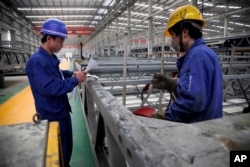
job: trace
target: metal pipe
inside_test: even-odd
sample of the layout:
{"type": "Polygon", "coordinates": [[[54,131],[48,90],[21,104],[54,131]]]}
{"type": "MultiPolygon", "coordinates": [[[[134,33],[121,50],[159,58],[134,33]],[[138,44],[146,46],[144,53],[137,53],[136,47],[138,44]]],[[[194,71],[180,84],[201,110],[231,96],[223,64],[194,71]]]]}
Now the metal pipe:
{"type": "Polygon", "coordinates": [[[148,0],[148,5],[149,3],[148,8],[148,17],[149,15],[148,20],[148,57],[151,57],[152,55],[152,48],[153,32],[153,18],[151,17],[152,13],[152,0],[148,0]]]}
{"type": "MultiPolygon", "coordinates": [[[[127,45],[128,47],[127,43],[128,45],[128,33],[125,33],[124,48],[124,57],[123,72],[123,80],[126,81],[127,75],[127,62],[128,50],[127,45]]],[[[122,102],[123,100],[123,105],[126,106],[126,85],[124,85],[123,88],[123,95],[122,102]]]]}

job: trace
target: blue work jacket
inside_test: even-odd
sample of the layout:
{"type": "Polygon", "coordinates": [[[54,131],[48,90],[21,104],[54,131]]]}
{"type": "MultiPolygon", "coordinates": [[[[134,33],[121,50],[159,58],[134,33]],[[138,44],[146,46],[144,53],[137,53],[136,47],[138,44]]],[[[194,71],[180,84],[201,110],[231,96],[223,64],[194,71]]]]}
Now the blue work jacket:
{"type": "Polygon", "coordinates": [[[26,65],[26,70],[35,102],[36,112],[40,114],[43,119],[47,119],[51,121],[59,120],[69,115],[71,108],[68,100],[67,93],[72,91],[78,83],[77,77],[72,77],[73,73],[72,71],[64,70],[60,71],[59,66],[59,59],[54,54],[50,55],[47,51],[40,47],[38,51],[31,56],[26,65]]]}
{"type": "Polygon", "coordinates": [[[222,117],[223,113],[222,109],[223,105],[223,84],[222,71],[219,63],[218,58],[214,51],[207,47],[203,39],[197,39],[191,47],[184,56],[177,60],[177,66],[179,70],[179,77],[177,81],[176,100],[171,104],[167,110],[165,115],[168,120],[179,122],[190,123],[213,119],[222,117]]]}

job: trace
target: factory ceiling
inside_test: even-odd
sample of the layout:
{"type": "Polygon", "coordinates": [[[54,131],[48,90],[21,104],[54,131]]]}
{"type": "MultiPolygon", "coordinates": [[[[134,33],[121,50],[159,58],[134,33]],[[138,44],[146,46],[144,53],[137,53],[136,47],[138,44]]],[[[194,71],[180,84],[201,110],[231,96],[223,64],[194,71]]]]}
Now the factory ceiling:
{"type": "MultiPolygon", "coordinates": [[[[33,25],[33,29],[39,31],[42,24],[47,18],[55,17],[64,21],[68,25],[70,35],[77,35],[83,36],[84,41],[86,42],[101,31],[112,33],[122,32],[123,33],[130,29],[132,33],[144,32],[148,30],[149,6],[152,6],[152,15],[149,17],[153,18],[153,29],[154,33],[163,33],[170,12],[178,6],[184,4],[191,3],[190,0],[108,0],[10,0],[2,0],[7,6],[16,11],[29,22],[33,25]],[[128,10],[131,10],[130,28],[128,28],[128,10]]],[[[249,36],[250,32],[250,0],[197,0],[197,5],[206,20],[206,25],[203,32],[205,37],[210,38],[220,38],[224,36],[234,37],[243,36],[249,36]],[[227,29],[225,29],[225,25],[227,25],[227,29]]]]}

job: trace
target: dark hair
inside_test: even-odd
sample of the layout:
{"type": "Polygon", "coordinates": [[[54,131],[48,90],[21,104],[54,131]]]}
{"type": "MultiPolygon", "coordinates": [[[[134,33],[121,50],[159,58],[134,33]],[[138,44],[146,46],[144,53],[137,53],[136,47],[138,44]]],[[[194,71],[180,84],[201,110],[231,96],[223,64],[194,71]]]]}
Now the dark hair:
{"type": "Polygon", "coordinates": [[[186,21],[181,21],[174,25],[171,29],[176,35],[177,36],[179,36],[181,32],[183,29],[187,29],[189,32],[190,37],[194,39],[197,39],[202,37],[202,23],[201,21],[191,20],[184,20],[186,21]]]}
{"type": "Polygon", "coordinates": [[[58,36],[53,35],[43,34],[41,41],[43,43],[45,43],[47,41],[47,37],[50,36],[55,40],[55,38],[58,36]]]}

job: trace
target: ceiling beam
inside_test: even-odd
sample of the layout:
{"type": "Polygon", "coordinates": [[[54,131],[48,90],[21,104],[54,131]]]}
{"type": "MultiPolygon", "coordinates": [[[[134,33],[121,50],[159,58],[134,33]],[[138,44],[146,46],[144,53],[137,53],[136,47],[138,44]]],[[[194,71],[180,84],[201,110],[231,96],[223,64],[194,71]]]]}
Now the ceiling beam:
{"type": "Polygon", "coordinates": [[[244,11],[250,10],[250,7],[245,7],[247,8],[243,8],[235,10],[229,12],[225,12],[221,14],[216,15],[211,17],[206,18],[205,20],[210,20],[217,19],[223,17],[229,16],[235,14],[240,13],[244,11]]]}

